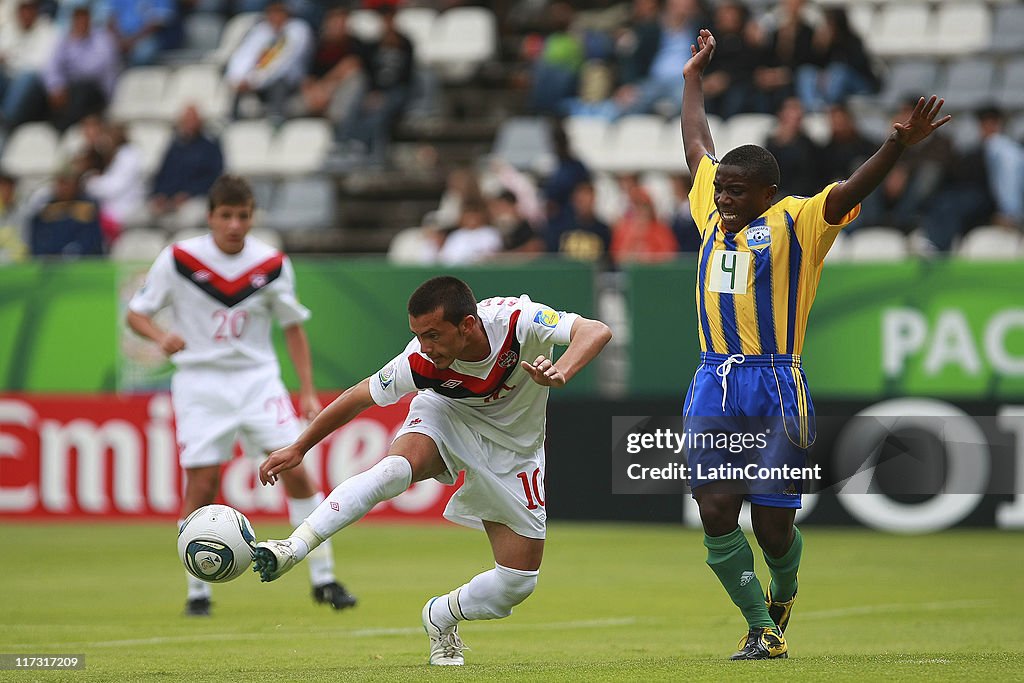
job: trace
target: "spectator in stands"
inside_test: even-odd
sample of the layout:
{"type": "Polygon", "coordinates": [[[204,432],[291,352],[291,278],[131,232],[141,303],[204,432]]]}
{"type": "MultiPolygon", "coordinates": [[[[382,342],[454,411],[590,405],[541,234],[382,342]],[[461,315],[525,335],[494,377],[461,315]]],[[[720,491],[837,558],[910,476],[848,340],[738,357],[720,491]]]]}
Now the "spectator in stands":
{"type": "Polygon", "coordinates": [[[100,217],[106,244],[112,243],[125,228],[128,220],[139,215],[145,204],[145,175],[141,150],[129,140],[125,124],[108,125],[101,151],[103,155],[103,166],[99,173],[86,173],[83,179],[85,188],[89,195],[100,201],[100,217]]]}
{"type": "Polygon", "coordinates": [[[796,73],[796,87],[805,108],[814,112],[823,111],[826,106],[843,102],[850,96],[877,93],[881,85],[862,40],[850,25],[846,9],[842,7],[833,7],[825,10],[824,19],[814,31],[809,63],[798,67],[796,73]]]}
{"type": "Polygon", "coordinates": [[[528,221],[519,212],[516,195],[511,191],[506,189],[488,201],[488,206],[491,218],[491,223],[500,231],[503,241],[503,253],[536,253],[544,251],[543,241],[528,221]]]}
{"type": "Polygon", "coordinates": [[[173,0],[147,0],[143,3],[136,0],[104,0],[108,26],[117,39],[120,52],[125,63],[131,66],[150,65],[156,63],[159,54],[162,50],[180,47],[182,32],[178,20],[177,9],[173,0]]]}
{"type": "Polygon", "coordinates": [[[57,33],[49,17],[40,15],[38,0],[20,0],[17,5],[15,21],[0,25],[0,112],[3,126],[11,129],[26,121],[42,118],[45,114],[46,95],[42,80],[42,74],[56,45],[57,33]]]}
{"type": "Polygon", "coordinates": [[[556,165],[553,171],[541,184],[540,188],[546,204],[546,214],[548,222],[559,222],[562,218],[561,214],[568,209],[573,192],[578,184],[591,179],[590,171],[573,153],[567,134],[562,126],[554,126],[552,132],[552,146],[556,159],[556,165]]]}
{"type": "Polygon", "coordinates": [[[1000,109],[986,105],[976,112],[981,134],[981,141],[979,145],[961,154],[951,167],[943,185],[933,199],[925,226],[926,250],[948,251],[956,239],[974,227],[990,222],[1014,229],[1024,227],[1024,147],[1003,133],[1004,117],[1000,109]]]}
{"type": "Polygon", "coordinates": [[[544,235],[548,250],[569,259],[600,264],[604,268],[609,265],[608,255],[611,243],[611,228],[598,218],[595,212],[596,200],[595,189],[590,179],[579,181],[572,191],[570,207],[551,220],[544,231],[544,235]]]}
{"type": "Polygon", "coordinates": [[[38,209],[30,214],[29,225],[30,247],[33,256],[58,256],[69,258],[91,255],[100,255],[104,253],[103,237],[100,225],[100,212],[98,203],[86,194],[81,184],[80,175],[69,165],[57,172],[52,187],[44,190],[38,209]]]}
{"type": "MultiPolygon", "coordinates": [[[[875,153],[877,146],[863,135],[858,129],[849,108],[844,104],[837,104],[829,106],[828,113],[831,130],[831,138],[822,150],[819,167],[820,173],[818,185],[823,181],[828,183],[847,179],[853,172],[875,153]]],[[[879,225],[882,215],[882,192],[877,189],[862,201],[860,215],[845,229],[848,233],[859,227],[879,225]]]]}
{"type": "Polygon", "coordinates": [[[679,173],[671,175],[674,203],[673,209],[670,219],[670,225],[680,253],[699,253],[701,240],[700,234],[691,214],[689,198],[689,193],[692,186],[692,179],[688,173],[679,173]]]}
{"type": "MultiPolygon", "coordinates": [[[[920,225],[923,212],[935,199],[947,170],[955,163],[953,147],[948,137],[940,130],[918,144],[906,149],[896,164],[883,181],[881,188],[887,216],[882,222],[908,233],[920,225]]],[[[910,98],[903,101],[893,118],[893,123],[908,120],[917,102],[917,98],[910,98]]]]}
{"type": "Polygon", "coordinates": [[[57,130],[63,131],[87,115],[102,112],[110,100],[120,68],[120,62],[117,44],[113,35],[106,28],[93,28],[89,7],[79,5],[73,9],[69,33],[63,40],[59,41],[44,73],[44,83],[49,97],[50,113],[57,130]]]}
{"type": "Polygon", "coordinates": [[[28,247],[25,243],[23,236],[24,228],[24,218],[21,208],[16,201],[16,178],[0,172],[0,266],[25,260],[28,254],[28,247]]]}
{"type": "Polygon", "coordinates": [[[528,107],[533,113],[555,114],[560,111],[562,101],[576,94],[579,73],[584,60],[584,46],[581,37],[570,31],[574,13],[572,6],[566,2],[554,2],[548,9],[548,32],[539,51],[533,60],[528,107]]]}
{"type": "Polygon", "coordinates": [[[614,49],[619,82],[625,84],[637,83],[647,75],[657,54],[661,38],[661,25],[659,19],[659,0],[633,0],[630,21],[615,37],[614,49]]]}
{"type": "MultiPolygon", "coordinates": [[[[764,146],[777,159],[782,180],[777,195],[783,197],[792,195],[801,196],[812,196],[817,193],[820,183],[819,159],[822,151],[802,130],[804,112],[800,99],[794,96],[784,100],[777,114],[778,122],[764,146]]],[[[832,173],[842,173],[842,169],[831,169],[832,173]]],[[[906,115],[898,121],[908,120],[906,115]]]]}
{"type": "Polygon", "coordinates": [[[306,113],[317,116],[323,116],[338,122],[353,106],[363,82],[362,59],[366,47],[363,42],[349,33],[347,28],[348,8],[336,7],[327,11],[321,28],[321,32],[314,47],[312,60],[308,75],[303,82],[301,91],[306,113]]]}
{"type": "Polygon", "coordinates": [[[746,6],[738,0],[726,0],[715,7],[713,30],[717,43],[715,58],[704,75],[705,104],[707,113],[726,119],[738,113],[756,111],[758,106],[756,90],[753,83],[753,74],[757,64],[757,46],[753,36],[754,32],[746,6]]]}
{"type": "Polygon", "coordinates": [[[355,145],[368,155],[367,160],[373,164],[380,165],[385,164],[393,126],[397,123],[409,101],[413,81],[414,55],[412,42],[395,27],[395,6],[383,6],[377,9],[382,21],[382,35],[378,40],[368,45],[364,53],[363,64],[366,87],[342,123],[340,129],[339,140],[355,145]]]}
{"type": "Polygon", "coordinates": [[[689,45],[694,42],[698,30],[703,23],[702,12],[698,0],[667,0],[660,22],[660,33],[657,51],[646,74],[638,81],[621,86],[614,95],[615,110],[613,116],[617,118],[625,115],[657,112],[667,116],[679,115],[683,83],[679,75],[685,62],[690,58],[689,45]]]}
{"type": "Polygon", "coordinates": [[[151,215],[163,230],[174,233],[180,230],[202,226],[208,210],[206,196],[214,181],[222,174],[224,167],[223,153],[218,140],[204,132],[202,119],[195,105],[188,105],[180,116],[175,135],[167,149],[154,180],[148,208],[151,215]]]}
{"type": "Polygon", "coordinates": [[[441,198],[436,214],[435,223],[440,229],[448,229],[456,227],[461,218],[463,205],[472,201],[483,202],[483,195],[477,178],[473,171],[466,167],[457,167],[450,171],[446,178],[446,186],[441,198]]]}
{"type": "Polygon", "coordinates": [[[664,223],[658,219],[652,199],[646,190],[641,187],[636,187],[629,196],[630,208],[620,221],[613,227],[610,254],[614,264],[620,265],[629,262],[652,262],[670,260],[678,253],[678,245],[671,229],[664,223]]]}
{"type": "Polygon", "coordinates": [[[503,247],[503,239],[499,230],[490,224],[486,204],[478,199],[463,204],[461,219],[458,227],[447,236],[438,255],[439,262],[444,265],[460,265],[480,262],[501,251],[503,247]]]}
{"type": "Polygon", "coordinates": [[[805,0],[784,0],[776,11],[765,17],[765,24],[761,29],[760,43],[762,48],[759,58],[760,66],[754,71],[754,80],[761,99],[760,111],[766,113],[776,112],[784,99],[795,94],[795,74],[801,66],[813,63],[812,45],[814,33],[813,28],[803,15],[805,0]]]}
{"type": "Polygon", "coordinates": [[[278,125],[285,119],[290,98],[298,93],[306,73],[307,65],[313,43],[312,31],[306,22],[290,15],[288,3],[280,0],[273,0],[266,5],[264,18],[249,31],[229,61],[225,76],[235,93],[232,115],[237,119],[241,114],[243,98],[250,93],[255,94],[264,105],[267,117],[273,124],[278,125]]]}

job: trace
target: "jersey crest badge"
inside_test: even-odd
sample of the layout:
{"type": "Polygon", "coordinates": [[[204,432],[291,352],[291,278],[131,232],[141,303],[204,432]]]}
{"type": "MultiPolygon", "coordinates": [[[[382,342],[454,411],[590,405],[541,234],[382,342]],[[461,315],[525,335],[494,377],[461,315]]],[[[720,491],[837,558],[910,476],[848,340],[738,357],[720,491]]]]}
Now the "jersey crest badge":
{"type": "Polygon", "coordinates": [[[502,368],[508,368],[516,364],[518,360],[518,355],[515,351],[507,350],[498,357],[497,361],[497,365],[502,368]]]}
{"type": "Polygon", "coordinates": [[[747,243],[748,247],[762,247],[770,244],[771,236],[770,229],[764,219],[760,218],[750,224],[747,229],[747,243]]]}
{"type": "Polygon", "coordinates": [[[555,328],[561,318],[555,310],[545,308],[538,311],[534,319],[534,322],[550,328],[555,328]]]}
{"type": "Polygon", "coordinates": [[[251,285],[254,289],[258,289],[264,287],[268,282],[268,278],[266,274],[261,272],[257,272],[251,275],[250,281],[251,285]]]}

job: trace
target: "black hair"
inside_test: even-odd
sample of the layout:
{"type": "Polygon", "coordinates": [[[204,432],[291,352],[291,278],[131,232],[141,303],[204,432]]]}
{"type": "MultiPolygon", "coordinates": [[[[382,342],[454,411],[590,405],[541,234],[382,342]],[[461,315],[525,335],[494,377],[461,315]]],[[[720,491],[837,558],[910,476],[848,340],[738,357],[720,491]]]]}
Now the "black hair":
{"type": "Polygon", "coordinates": [[[766,186],[779,185],[780,181],[780,172],[777,160],[768,150],[760,146],[748,144],[735,148],[724,155],[719,163],[723,166],[727,165],[739,167],[744,174],[759,184],[766,186]]]}
{"type": "Polygon", "coordinates": [[[408,303],[408,312],[410,316],[417,317],[430,313],[441,307],[443,319],[457,326],[467,315],[477,316],[477,301],[469,285],[457,278],[450,276],[437,276],[426,281],[413,292],[408,303]]]}
{"type": "Polygon", "coordinates": [[[208,193],[208,205],[211,212],[219,206],[235,206],[254,205],[254,194],[248,181],[237,175],[226,174],[219,177],[213,184],[208,193]]]}

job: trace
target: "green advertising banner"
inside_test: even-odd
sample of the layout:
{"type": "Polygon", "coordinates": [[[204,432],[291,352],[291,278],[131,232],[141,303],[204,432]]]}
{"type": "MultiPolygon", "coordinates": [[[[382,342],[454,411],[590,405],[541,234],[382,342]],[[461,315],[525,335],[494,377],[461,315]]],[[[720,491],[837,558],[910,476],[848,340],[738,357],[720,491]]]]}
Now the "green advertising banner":
{"type": "MultiPolygon", "coordinates": [[[[981,263],[951,260],[931,262],[915,261],[893,264],[831,264],[826,267],[809,320],[803,358],[814,397],[873,398],[916,395],[968,399],[1024,400],[1024,298],[1020,283],[1024,281],[1024,262],[981,263]]],[[[638,395],[684,395],[695,368],[699,351],[695,305],[695,262],[628,268],[632,339],[631,394],[638,395]]]]}
{"type": "MultiPolygon", "coordinates": [[[[148,266],[84,262],[22,265],[0,268],[0,388],[6,391],[55,392],[140,391],[167,387],[171,368],[155,346],[127,331],[121,322],[127,301],[143,280],[148,266]]],[[[370,375],[404,348],[411,338],[406,311],[407,297],[422,281],[443,271],[426,268],[396,268],[378,259],[352,260],[298,260],[294,261],[299,298],[314,314],[307,327],[314,362],[315,382],[321,390],[342,389],[370,375]]],[[[594,316],[594,272],[589,265],[542,260],[525,265],[495,265],[443,270],[466,280],[479,298],[527,295],[554,308],[594,316]]],[[[596,388],[596,371],[593,366],[583,371],[560,395],[591,394],[596,388]]],[[[279,330],[276,339],[286,383],[294,389],[297,385],[279,330]]]]}

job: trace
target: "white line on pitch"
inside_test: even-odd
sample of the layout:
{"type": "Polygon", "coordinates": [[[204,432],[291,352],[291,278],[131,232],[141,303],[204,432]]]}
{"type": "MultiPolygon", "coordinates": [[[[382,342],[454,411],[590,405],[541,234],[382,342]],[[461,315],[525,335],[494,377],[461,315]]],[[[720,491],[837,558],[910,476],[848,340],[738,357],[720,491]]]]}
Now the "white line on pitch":
{"type": "Polygon", "coordinates": [[[827,619],[841,617],[896,612],[937,611],[949,610],[970,609],[992,604],[996,600],[984,599],[982,600],[960,600],[940,601],[921,603],[894,603],[862,606],[824,610],[807,611],[798,613],[799,620],[812,619],[827,619]]]}

